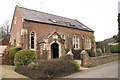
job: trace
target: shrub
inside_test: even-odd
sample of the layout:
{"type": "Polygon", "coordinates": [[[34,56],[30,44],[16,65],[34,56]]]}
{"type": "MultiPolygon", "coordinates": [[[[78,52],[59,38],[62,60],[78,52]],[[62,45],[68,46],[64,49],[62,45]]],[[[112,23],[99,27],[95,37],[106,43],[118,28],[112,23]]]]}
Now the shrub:
{"type": "Polygon", "coordinates": [[[45,59],[43,60],[47,59],[49,54],[48,55],[48,50],[44,50],[42,56],[41,54],[42,58],[43,59],[45,59]]]}
{"type": "Polygon", "coordinates": [[[90,57],[95,57],[96,56],[95,53],[93,46],[91,49],[87,50],[86,51],[90,57]]]}
{"type": "Polygon", "coordinates": [[[97,48],[97,50],[95,51],[102,53],[102,49],[101,48],[97,48]]]}
{"type": "Polygon", "coordinates": [[[74,60],[74,62],[73,60],[76,70],[79,70],[80,67],[77,61],[74,60]]]}
{"type": "Polygon", "coordinates": [[[38,63],[37,61],[37,65],[35,62],[35,66],[31,67],[27,66],[17,66],[15,69],[15,71],[26,76],[28,76],[32,78],[33,79],[46,79],[55,78],[62,77],[62,76],[70,74],[74,72],[78,71],[77,63],[70,59],[70,57],[66,56],[68,57],[62,57],[57,59],[45,60],[40,60],[38,63]]]}
{"type": "Polygon", "coordinates": [[[82,50],[76,50],[72,49],[72,52],[74,56],[74,59],[81,59],[80,54],[82,50]]]}
{"type": "Polygon", "coordinates": [[[92,50],[90,49],[91,50],[86,50],[86,51],[91,58],[92,56],[92,50]]]}
{"type": "Polygon", "coordinates": [[[35,61],[37,59],[37,55],[34,51],[29,49],[24,49],[26,50],[22,50],[16,53],[14,60],[15,60],[15,64],[16,66],[21,65],[26,65],[33,61],[35,61]]]}
{"type": "Polygon", "coordinates": [[[8,50],[9,54],[9,63],[10,65],[14,65],[14,58],[16,53],[22,49],[18,47],[19,48],[11,48],[8,50]]]}
{"type": "Polygon", "coordinates": [[[118,53],[118,45],[113,45],[112,47],[111,45],[110,52],[114,53],[118,53]]]}

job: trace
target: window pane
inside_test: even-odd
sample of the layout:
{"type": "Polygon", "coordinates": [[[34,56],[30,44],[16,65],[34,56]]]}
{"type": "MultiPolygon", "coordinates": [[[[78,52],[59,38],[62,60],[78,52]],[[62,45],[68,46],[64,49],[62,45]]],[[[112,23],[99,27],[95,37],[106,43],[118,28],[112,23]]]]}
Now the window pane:
{"type": "Polygon", "coordinates": [[[62,39],[65,39],[65,37],[66,36],[62,35],[62,39]]]}
{"type": "Polygon", "coordinates": [[[76,35],[76,48],[78,48],[78,37],[76,35]]]}
{"type": "Polygon", "coordinates": [[[73,36],[73,48],[75,48],[75,36],[73,36]]]}
{"type": "Polygon", "coordinates": [[[34,49],[34,32],[32,32],[31,35],[31,48],[34,49]]]}

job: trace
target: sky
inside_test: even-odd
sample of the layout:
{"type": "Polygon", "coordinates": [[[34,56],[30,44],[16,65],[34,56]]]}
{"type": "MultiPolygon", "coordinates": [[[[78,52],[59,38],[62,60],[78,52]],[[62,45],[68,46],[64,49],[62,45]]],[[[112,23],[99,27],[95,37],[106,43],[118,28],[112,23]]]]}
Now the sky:
{"type": "Polygon", "coordinates": [[[1,0],[0,3],[0,25],[4,24],[5,20],[9,20],[11,24],[15,8],[16,5],[22,6],[23,7],[40,11],[47,13],[48,13],[65,17],[73,19],[76,19],[84,24],[93,30],[94,30],[94,34],[96,42],[97,41],[101,41],[105,39],[109,38],[118,33],[118,25],[117,21],[118,11],[118,3],[120,0],[1,0]]]}

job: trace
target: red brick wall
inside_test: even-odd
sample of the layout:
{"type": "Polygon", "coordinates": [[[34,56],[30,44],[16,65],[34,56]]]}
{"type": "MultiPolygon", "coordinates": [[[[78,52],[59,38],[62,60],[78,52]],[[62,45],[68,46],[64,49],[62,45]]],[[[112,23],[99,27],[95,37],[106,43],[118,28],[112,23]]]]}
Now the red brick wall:
{"type": "MultiPolygon", "coordinates": [[[[55,31],[56,30],[58,34],[64,34],[65,36],[69,35],[72,40],[72,36],[75,35],[81,36],[79,35],[81,34],[90,35],[94,35],[92,34],[94,33],[85,31],[74,29],[68,28],[57,26],[50,25],[37,23],[33,22],[25,22],[24,24],[24,28],[28,29],[28,34],[29,36],[31,32],[34,31],[35,32],[37,36],[37,41],[36,39],[37,42],[41,40],[43,37],[49,33],[51,33],[55,31]]],[[[69,41],[67,37],[66,42],[67,46],[69,44],[68,41],[69,41]]],[[[79,45],[81,50],[81,44],[83,43],[80,43],[79,45]]],[[[31,38],[27,39],[30,40],[30,39],[31,38]]],[[[81,39],[80,40],[81,42],[81,39]]]]}
{"type": "Polygon", "coordinates": [[[21,42],[21,30],[23,27],[22,16],[19,11],[17,7],[18,6],[16,6],[14,14],[12,23],[11,28],[11,36],[15,35],[16,44],[20,44],[21,42]],[[16,24],[14,24],[15,16],[16,18],[16,24]]]}

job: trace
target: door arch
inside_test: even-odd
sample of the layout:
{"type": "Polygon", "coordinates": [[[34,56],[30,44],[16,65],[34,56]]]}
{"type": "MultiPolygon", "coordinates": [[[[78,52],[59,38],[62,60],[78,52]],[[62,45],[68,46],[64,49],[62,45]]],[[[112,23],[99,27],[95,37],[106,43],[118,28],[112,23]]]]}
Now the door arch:
{"type": "Polygon", "coordinates": [[[59,45],[57,43],[53,43],[51,46],[51,58],[58,58],[59,56],[59,45]]]}

